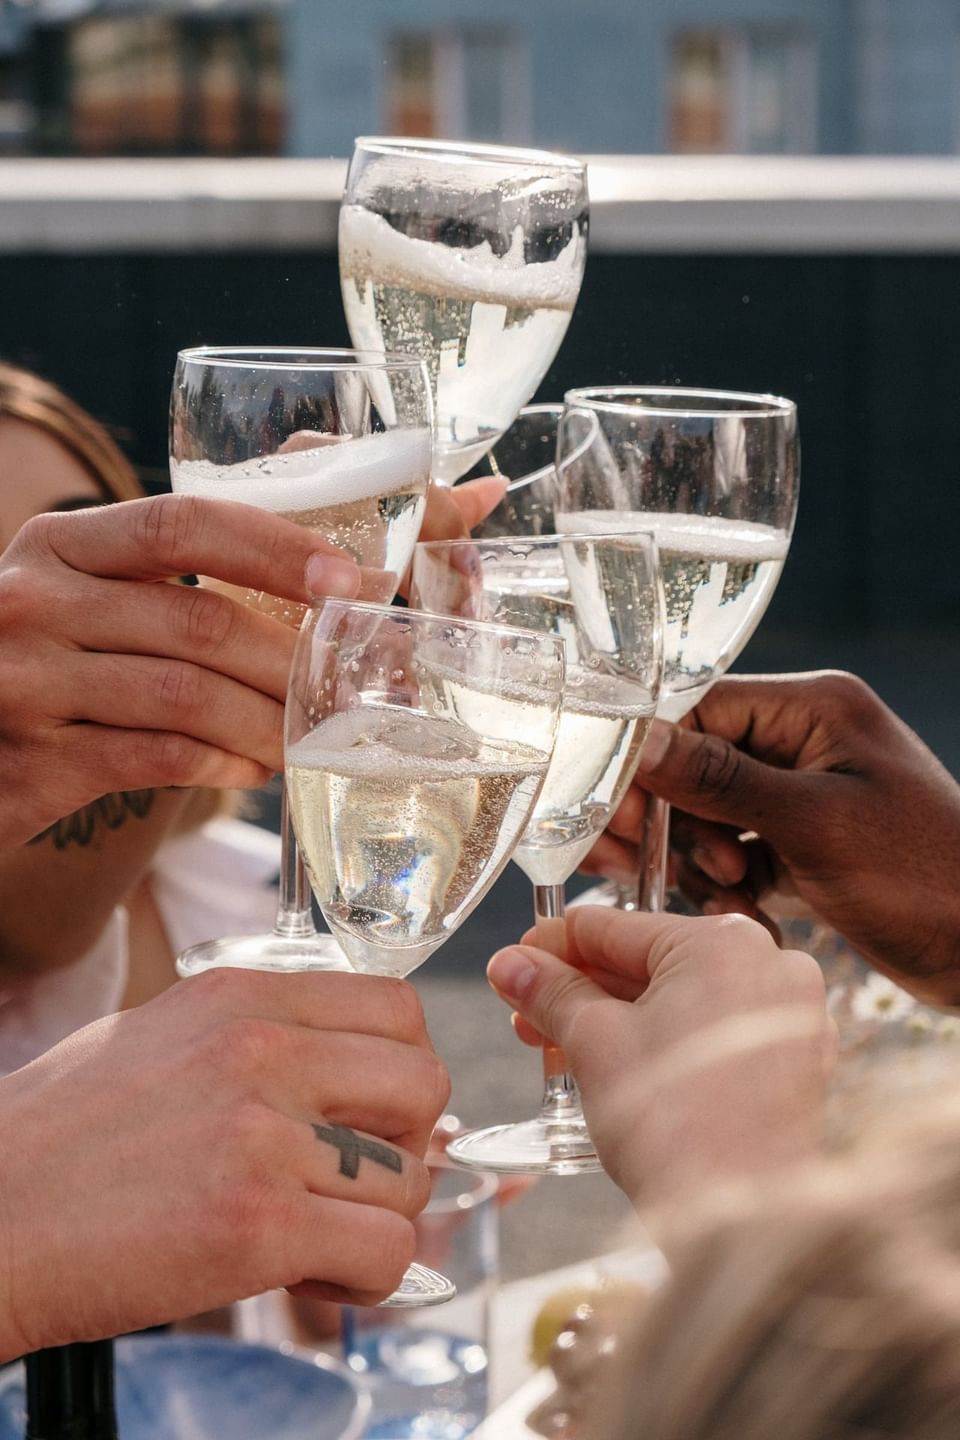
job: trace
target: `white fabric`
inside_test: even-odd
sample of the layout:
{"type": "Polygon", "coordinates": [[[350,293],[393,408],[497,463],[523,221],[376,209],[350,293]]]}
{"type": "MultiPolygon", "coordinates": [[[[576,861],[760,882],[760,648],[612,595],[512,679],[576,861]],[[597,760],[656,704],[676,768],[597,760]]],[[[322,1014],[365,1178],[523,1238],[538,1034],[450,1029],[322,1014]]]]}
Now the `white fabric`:
{"type": "MultiPolygon", "coordinates": [[[[266,933],[272,928],[276,904],[275,880],[280,862],[279,837],[246,822],[229,818],[215,818],[197,830],[168,841],[158,851],[150,878],[152,892],[174,955],[192,944],[226,935],[266,933]]],[[[13,990],[0,990],[0,1075],[20,1068],[78,1029],[118,1009],[127,983],[130,962],[128,914],[124,906],[116,907],[96,944],[75,963],[41,976],[13,990]]]]}

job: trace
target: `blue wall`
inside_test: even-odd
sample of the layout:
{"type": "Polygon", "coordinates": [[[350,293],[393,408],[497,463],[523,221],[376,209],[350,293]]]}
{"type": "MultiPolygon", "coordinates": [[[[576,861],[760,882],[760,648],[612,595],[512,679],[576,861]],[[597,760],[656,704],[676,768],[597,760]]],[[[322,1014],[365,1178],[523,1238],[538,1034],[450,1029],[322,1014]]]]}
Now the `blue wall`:
{"type": "Polygon", "coordinates": [[[383,129],[382,88],[385,43],[390,31],[475,25],[508,27],[525,41],[530,66],[532,131],[516,140],[586,151],[660,152],[665,146],[667,56],[671,32],[680,26],[786,25],[814,38],[817,78],[816,148],[821,152],[950,153],[957,148],[960,77],[960,0],[747,0],[614,0],[484,0],[482,5],[461,0],[290,0],[287,29],[291,104],[290,152],[303,155],[346,155],[356,134],[383,129]]]}

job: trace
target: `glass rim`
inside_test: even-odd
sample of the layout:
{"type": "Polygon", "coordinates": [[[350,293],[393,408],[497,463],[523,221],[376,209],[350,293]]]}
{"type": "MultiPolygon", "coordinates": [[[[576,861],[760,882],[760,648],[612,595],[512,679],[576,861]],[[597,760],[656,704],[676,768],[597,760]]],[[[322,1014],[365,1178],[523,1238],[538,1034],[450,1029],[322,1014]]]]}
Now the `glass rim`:
{"type": "Polygon", "coordinates": [[[437,624],[447,624],[460,625],[491,634],[497,633],[513,638],[547,640],[565,661],[565,648],[562,638],[549,635],[543,631],[491,621],[478,620],[471,617],[454,616],[421,610],[410,607],[333,597],[317,596],[307,602],[307,613],[301,627],[301,635],[308,618],[317,615],[327,607],[344,611],[353,610],[378,614],[386,618],[424,620],[437,624]]]}
{"type": "Polygon", "coordinates": [[[443,1215],[469,1212],[494,1199],[500,1188],[499,1176],[489,1171],[469,1170],[457,1165],[445,1155],[427,1155],[424,1162],[427,1169],[459,1174],[465,1186],[474,1180],[474,1189],[468,1193],[466,1189],[457,1195],[444,1198],[430,1197],[423,1213],[429,1215],[443,1215]]]}
{"type": "MultiPolygon", "coordinates": [[[[521,417],[548,415],[556,420],[558,427],[564,408],[563,400],[536,403],[522,407],[511,426],[500,436],[500,440],[521,417]]],[[[506,495],[512,493],[526,486],[556,474],[556,464],[552,461],[538,469],[508,480],[506,495]]],[[[488,458],[496,448],[495,443],[488,458]]],[[[494,473],[501,475],[505,472],[499,471],[494,473]]]]}
{"type": "Polygon", "coordinates": [[[771,393],[738,391],[689,387],[623,385],[613,386],[578,387],[564,393],[564,409],[578,407],[597,412],[605,411],[622,414],[639,414],[664,417],[715,418],[750,418],[787,417],[796,413],[796,401],[771,393]],[[628,402],[645,397],[671,396],[690,401],[688,405],[635,405],[628,402]],[[711,405],[710,401],[724,401],[739,402],[728,406],[711,405]]]}
{"type": "Polygon", "coordinates": [[[212,365],[241,369],[314,370],[318,371],[374,369],[381,370],[423,369],[425,362],[421,357],[394,351],[355,349],[348,347],[237,346],[205,345],[185,348],[177,351],[177,362],[212,365]]]}
{"type": "Polygon", "coordinates": [[[536,148],[514,147],[481,142],[446,140],[423,137],[364,135],[355,138],[354,149],[382,155],[399,154],[459,157],[486,163],[514,164],[519,167],[532,165],[549,166],[559,172],[579,172],[586,176],[587,162],[573,155],[536,148]]]}
{"type": "Polygon", "coordinates": [[[457,537],[450,539],[418,542],[413,552],[436,550],[469,546],[505,549],[511,546],[537,548],[553,545],[585,541],[635,540],[638,535],[645,536],[656,551],[656,535],[652,526],[637,526],[633,528],[613,531],[575,532],[561,532],[545,535],[515,535],[484,537],[457,537]]]}

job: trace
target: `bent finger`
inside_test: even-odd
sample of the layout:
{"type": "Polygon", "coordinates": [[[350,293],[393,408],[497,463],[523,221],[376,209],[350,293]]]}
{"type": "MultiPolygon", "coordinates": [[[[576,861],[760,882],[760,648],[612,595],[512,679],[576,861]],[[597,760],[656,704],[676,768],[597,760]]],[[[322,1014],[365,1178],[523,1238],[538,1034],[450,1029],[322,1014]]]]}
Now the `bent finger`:
{"type": "Polygon", "coordinates": [[[13,543],[49,551],[71,568],[108,578],[155,580],[188,574],[207,574],[232,584],[308,603],[316,594],[329,593],[351,599],[360,584],[356,565],[334,546],[277,514],[238,502],[183,495],[164,495],[66,514],[49,513],[30,520],[13,543]]]}

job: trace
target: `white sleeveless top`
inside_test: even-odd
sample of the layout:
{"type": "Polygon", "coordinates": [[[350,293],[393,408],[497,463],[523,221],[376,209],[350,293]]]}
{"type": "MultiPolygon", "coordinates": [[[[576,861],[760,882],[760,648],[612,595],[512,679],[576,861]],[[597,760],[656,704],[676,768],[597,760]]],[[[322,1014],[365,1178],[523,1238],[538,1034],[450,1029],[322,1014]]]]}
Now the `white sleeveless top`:
{"type": "MultiPolygon", "coordinates": [[[[158,850],[150,876],[151,889],[174,955],[196,943],[228,934],[253,934],[270,931],[275,917],[277,877],[280,859],[280,837],[239,819],[219,817],[188,833],[165,842],[158,850]]],[[[129,974],[129,919],[125,906],[117,906],[95,945],[80,960],[10,990],[0,989],[0,1075],[22,1067],[78,1029],[119,1009],[129,974]]]]}

